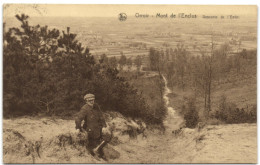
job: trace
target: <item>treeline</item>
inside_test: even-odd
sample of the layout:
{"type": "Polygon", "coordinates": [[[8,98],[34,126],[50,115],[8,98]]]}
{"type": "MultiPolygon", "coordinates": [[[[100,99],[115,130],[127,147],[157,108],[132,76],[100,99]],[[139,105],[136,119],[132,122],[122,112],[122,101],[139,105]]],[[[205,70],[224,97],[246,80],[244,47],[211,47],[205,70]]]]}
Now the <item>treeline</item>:
{"type": "Polygon", "coordinates": [[[107,55],[105,54],[101,55],[100,60],[106,65],[110,67],[116,68],[120,70],[121,71],[123,70],[130,71],[133,66],[137,67],[136,68],[136,71],[140,72],[141,67],[142,63],[143,57],[139,55],[134,58],[130,57],[127,58],[126,55],[124,55],[121,51],[121,55],[119,59],[118,59],[115,57],[107,57],[107,55]],[[127,67],[127,69],[123,69],[126,67],[127,67]]]}
{"type": "MultiPolygon", "coordinates": [[[[249,78],[256,77],[256,67],[257,55],[256,50],[251,50],[249,51],[245,49],[239,52],[231,54],[229,45],[225,44],[216,49],[213,41],[212,40],[210,50],[207,52],[200,49],[200,55],[194,56],[184,46],[179,44],[175,49],[169,48],[162,50],[151,48],[149,53],[150,65],[151,70],[157,71],[162,74],[166,75],[170,87],[178,88],[184,91],[191,91],[192,98],[188,99],[187,103],[183,109],[186,112],[191,114],[190,117],[196,116],[199,118],[199,114],[191,111],[203,111],[201,119],[194,120],[195,124],[201,120],[208,120],[209,118],[216,117],[216,113],[223,112],[218,110],[218,107],[212,107],[212,97],[215,87],[221,84],[229,83],[233,83],[249,78]],[[195,104],[197,99],[203,100],[203,107],[199,107],[195,104]]],[[[227,122],[227,118],[223,118],[218,116],[217,119],[227,122]]],[[[239,122],[248,122],[249,120],[242,120],[239,122]]],[[[251,111],[256,111],[255,108],[251,108],[251,111]]],[[[249,114],[257,115],[253,112],[249,114]]],[[[234,116],[235,113],[229,114],[234,116]]],[[[256,121],[255,117],[252,118],[256,121]]]]}
{"type": "Polygon", "coordinates": [[[76,40],[76,34],[71,33],[69,26],[66,32],[55,29],[50,29],[46,26],[42,26],[38,25],[34,26],[29,25],[28,21],[29,17],[23,14],[15,16],[21,22],[21,27],[17,28],[11,28],[4,32],[3,65],[3,107],[4,117],[27,115],[32,115],[42,113],[49,115],[72,116],[75,112],[79,111],[80,107],[84,104],[83,97],[86,93],[92,93],[96,95],[96,102],[101,105],[102,110],[111,110],[121,112],[123,115],[135,118],[140,118],[149,123],[154,123],[161,124],[163,120],[158,120],[158,116],[152,113],[141,93],[139,92],[123,78],[118,76],[117,66],[112,61],[108,66],[104,58],[97,60],[89,53],[89,49],[76,40]]]}

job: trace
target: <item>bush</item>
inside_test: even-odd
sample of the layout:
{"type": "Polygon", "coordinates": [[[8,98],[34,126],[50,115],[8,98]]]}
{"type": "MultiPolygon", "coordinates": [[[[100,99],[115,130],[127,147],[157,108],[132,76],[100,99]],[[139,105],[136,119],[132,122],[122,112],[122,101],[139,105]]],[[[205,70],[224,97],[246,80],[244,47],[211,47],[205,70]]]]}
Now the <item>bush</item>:
{"type": "Polygon", "coordinates": [[[195,104],[195,99],[193,98],[189,98],[185,106],[184,104],[182,110],[184,113],[184,118],[186,122],[186,127],[191,128],[195,128],[197,126],[199,118],[198,112],[197,112],[195,104]]]}
{"type": "Polygon", "coordinates": [[[142,115],[143,113],[146,117],[146,121],[148,121],[148,123],[157,124],[163,124],[162,122],[166,116],[167,112],[167,108],[165,107],[165,103],[162,97],[162,93],[165,85],[162,81],[159,76],[153,76],[155,77],[143,78],[145,77],[140,77],[137,79],[131,79],[130,83],[135,87],[137,88],[139,92],[143,97],[146,103],[146,108],[142,110],[142,115]]]}
{"type": "Polygon", "coordinates": [[[228,102],[226,96],[223,95],[220,100],[219,106],[218,110],[214,113],[215,118],[229,124],[236,123],[249,123],[256,122],[257,120],[257,110],[256,105],[253,105],[250,109],[249,107],[246,109],[242,108],[238,108],[237,105],[231,102],[228,102]]]}
{"type": "Polygon", "coordinates": [[[139,92],[123,78],[117,76],[118,72],[117,71],[110,68],[106,68],[103,72],[99,72],[96,76],[94,82],[94,92],[96,95],[97,102],[101,105],[101,109],[110,110],[116,111],[122,113],[123,115],[135,118],[135,117],[140,118],[145,118],[146,114],[142,113],[147,109],[145,100],[144,99],[141,94],[137,93],[139,92]]]}

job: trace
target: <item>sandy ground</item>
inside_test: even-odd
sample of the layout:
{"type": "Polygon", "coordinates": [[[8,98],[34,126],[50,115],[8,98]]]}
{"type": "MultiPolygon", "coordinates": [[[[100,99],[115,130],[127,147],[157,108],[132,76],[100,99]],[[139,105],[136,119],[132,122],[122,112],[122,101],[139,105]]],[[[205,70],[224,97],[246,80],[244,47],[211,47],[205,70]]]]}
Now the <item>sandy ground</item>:
{"type": "Polygon", "coordinates": [[[41,157],[35,157],[35,163],[257,163],[257,124],[235,124],[229,125],[207,126],[199,132],[198,130],[185,128],[179,135],[174,135],[168,132],[164,134],[157,132],[149,132],[147,138],[143,138],[140,134],[137,139],[130,139],[126,136],[120,137],[122,142],[113,148],[120,152],[120,157],[117,159],[105,161],[101,160],[97,160],[91,156],[83,148],[75,148],[68,146],[64,148],[54,143],[56,137],[62,134],[67,133],[76,134],[75,126],[73,120],[63,120],[59,119],[54,121],[46,118],[41,119],[27,118],[19,118],[21,119],[9,120],[3,120],[3,126],[4,130],[3,139],[4,146],[3,151],[3,156],[4,163],[32,163],[32,157],[25,154],[25,149],[23,143],[19,141],[19,136],[15,135],[11,130],[18,132],[28,141],[35,141],[40,140],[41,136],[43,138],[41,157]]]}
{"type": "Polygon", "coordinates": [[[163,135],[157,134],[152,135],[146,140],[141,139],[127,144],[123,144],[119,146],[124,154],[120,159],[114,161],[114,163],[257,163],[257,124],[235,124],[231,125],[207,126],[199,132],[197,129],[191,129],[185,128],[182,133],[178,135],[168,134],[167,133],[163,135]]]}

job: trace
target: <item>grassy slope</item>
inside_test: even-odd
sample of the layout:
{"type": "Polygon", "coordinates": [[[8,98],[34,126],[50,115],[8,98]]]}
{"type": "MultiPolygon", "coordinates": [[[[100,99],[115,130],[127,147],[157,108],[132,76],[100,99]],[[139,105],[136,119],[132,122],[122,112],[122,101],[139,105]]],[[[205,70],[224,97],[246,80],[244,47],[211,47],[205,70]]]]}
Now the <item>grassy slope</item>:
{"type": "MultiPolygon", "coordinates": [[[[227,97],[227,101],[232,102],[236,104],[238,108],[245,108],[250,107],[257,104],[257,88],[256,67],[252,67],[251,69],[250,67],[251,72],[248,71],[244,72],[238,76],[234,73],[230,73],[226,78],[221,80],[220,83],[216,83],[213,89],[212,96],[212,109],[215,110],[218,108],[219,101],[222,95],[224,95],[227,97]]],[[[193,92],[191,90],[187,90],[183,91],[180,89],[175,87],[173,88],[172,89],[173,93],[169,95],[171,103],[171,104],[179,113],[186,97],[192,96],[193,92]]],[[[198,97],[196,105],[201,115],[203,108],[204,104],[203,99],[202,97],[198,97]]]]}

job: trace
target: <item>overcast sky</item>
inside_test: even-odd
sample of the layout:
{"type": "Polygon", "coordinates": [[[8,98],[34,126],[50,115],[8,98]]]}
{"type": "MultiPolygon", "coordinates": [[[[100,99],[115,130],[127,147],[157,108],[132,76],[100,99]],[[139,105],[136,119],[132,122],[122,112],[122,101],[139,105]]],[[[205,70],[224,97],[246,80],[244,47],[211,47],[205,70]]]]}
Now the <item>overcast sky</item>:
{"type": "Polygon", "coordinates": [[[217,6],[196,5],[198,6],[192,5],[177,5],[179,6],[173,5],[74,5],[58,5],[50,4],[46,5],[42,4],[38,5],[26,4],[5,4],[3,8],[4,12],[4,17],[9,16],[13,16],[17,14],[25,13],[31,17],[38,16],[51,16],[51,17],[55,16],[62,17],[60,16],[69,17],[67,16],[76,17],[117,17],[119,13],[123,12],[127,14],[128,16],[135,15],[135,13],[145,14],[168,13],[185,13],[189,14],[190,13],[199,15],[203,14],[207,15],[214,14],[221,15],[219,14],[228,15],[230,14],[235,15],[255,15],[256,17],[257,11],[257,6],[217,6]]]}

